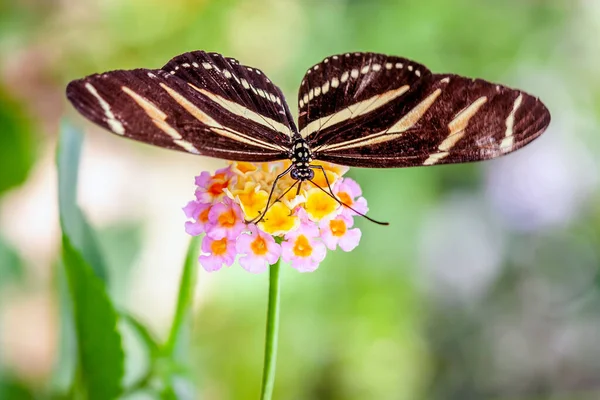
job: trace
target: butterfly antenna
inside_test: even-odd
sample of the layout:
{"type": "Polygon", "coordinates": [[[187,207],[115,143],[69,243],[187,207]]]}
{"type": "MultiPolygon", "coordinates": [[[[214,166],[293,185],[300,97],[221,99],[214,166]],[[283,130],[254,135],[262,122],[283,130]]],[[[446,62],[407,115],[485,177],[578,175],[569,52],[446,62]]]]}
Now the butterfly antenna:
{"type": "Polygon", "coordinates": [[[385,226],[389,226],[389,222],[386,222],[378,221],[356,210],[352,207],[344,203],[335,196],[330,193],[324,189],[320,186],[316,184],[313,180],[309,180],[314,186],[318,188],[329,196],[335,200],[341,205],[351,210],[360,216],[365,218],[369,221],[379,225],[385,226]]]}

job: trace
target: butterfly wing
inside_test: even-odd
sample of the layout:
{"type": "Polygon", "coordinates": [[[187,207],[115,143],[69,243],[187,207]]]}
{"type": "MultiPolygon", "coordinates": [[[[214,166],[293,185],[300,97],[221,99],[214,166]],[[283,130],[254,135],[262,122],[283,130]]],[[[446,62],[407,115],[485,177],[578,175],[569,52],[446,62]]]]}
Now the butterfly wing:
{"type": "Polygon", "coordinates": [[[365,129],[381,129],[385,127],[390,113],[415,92],[430,73],[426,67],[403,58],[371,53],[347,53],[329,57],[309,69],[302,82],[299,92],[299,122],[300,134],[312,144],[335,143],[361,137],[365,129]]]}
{"type": "MultiPolygon", "coordinates": [[[[337,68],[337,74],[344,74],[348,71],[365,71],[365,74],[350,73],[345,86],[337,86],[340,90],[331,95],[336,106],[332,109],[312,111],[305,120],[300,119],[300,130],[307,133],[306,137],[316,159],[352,166],[367,167],[400,167],[476,161],[493,158],[516,150],[539,136],[549,125],[550,113],[538,99],[523,92],[477,79],[471,79],[453,75],[432,75],[425,67],[408,60],[395,62],[397,58],[361,52],[353,62],[353,56],[338,59],[349,59],[348,64],[337,68]],[[370,93],[366,88],[356,96],[356,87],[371,86],[370,93]],[[385,68],[373,68],[374,63],[385,68]],[[316,130],[307,129],[313,123],[316,130]],[[320,114],[328,115],[325,120],[320,114]]],[[[305,75],[314,81],[325,79],[317,76],[321,66],[305,75]]],[[[320,108],[320,103],[314,103],[315,107],[320,108]]]]}
{"type": "Polygon", "coordinates": [[[122,70],[93,75],[71,82],[67,88],[67,97],[82,115],[116,134],[158,146],[192,153],[239,161],[271,161],[286,158],[292,134],[295,129],[289,110],[282,93],[260,70],[240,65],[236,60],[227,58],[215,53],[198,51],[180,55],[158,70],[139,69],[126,71],[122,70]]]}

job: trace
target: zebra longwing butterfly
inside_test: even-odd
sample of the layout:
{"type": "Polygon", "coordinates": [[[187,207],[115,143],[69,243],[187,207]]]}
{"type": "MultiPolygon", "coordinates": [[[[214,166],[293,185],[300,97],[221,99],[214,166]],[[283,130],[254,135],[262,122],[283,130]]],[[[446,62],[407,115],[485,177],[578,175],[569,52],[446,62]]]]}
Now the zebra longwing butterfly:
{"type": "Polygon", "coordinates": [[[288,159],[293,162],[287,172],[298,181],[312,180],[316,166],[310,164],[314,159],[355,167],[400,167],[469,162],[490,159],[519,149],[540,135],[550,123],[550,112],[538,99],[524,92],[478,79],[472,79],[450,74],[433,74],[424,66],[408,59],[372,53],[346,53],[328,57],[308,70],[299,89],[299,130],[296,125],[281,90],[269,80],[261,70],[239,64],[237,60],[214,53],[195,51],[176,56],[161,69],[121,70],[93,75],[71,82],[67,88],[67,97],[82,115],[116,134],[166,148],[202,155],[237,161],[265,162],[288,159]]]}

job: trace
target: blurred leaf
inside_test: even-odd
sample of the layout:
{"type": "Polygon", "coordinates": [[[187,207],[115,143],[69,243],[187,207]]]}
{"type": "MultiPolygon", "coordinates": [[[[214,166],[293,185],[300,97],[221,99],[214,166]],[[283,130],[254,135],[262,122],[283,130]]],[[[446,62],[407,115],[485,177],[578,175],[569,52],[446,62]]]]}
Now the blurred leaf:
{"type": "Polygon", "coordinates": [[[57,150],[56,158],[58,173],[59,195],[59,207],[61,224],[63,231],[73,242],[73,246],[82,254],[84,258],[92,267],[97,276],[106,282],[108,278],[107,269],[97,241],[95,233],[77,203],[77,185],[80,154],[84,134],[65,121],[61,128],[57,150]]]}
{"type": "Polygon", "coordinates": [[[63,259],[72,299],[75,323],[77,333],[81,376],[88,399],[113,399],[121,392],[121,382],[124,372],[124,355],[121,343],[121,338],[117,328],[117,315],[110,300],[107,295],[105,285],[94,273],[91,267],[82,256],[72,245],[67,235],[63,235],[63,259]]]}
{"type": "Polygon", "coordinates": [[[482,179],[483,167],[474,163],[469,163],[465,164],[453,164],[445,166],[439,170],[435,176],[437,178],[439,189],[443,192],[470,191],[474,191],[480,188],[482,179]]]}
{"type": "Polygon", "coordinates": [[[142,241],[143,227],[141,222],[135,221],[125,221],[101,229],[97,231],[97,236],[102,255],[106,265],[108,274],[111,277],[109,290],[110,296],[116,305],[121,305],[126,300],[130,290],[130,274],[135,264],[135,261],[142,247],[142,241]]]}
{"type": "Polygon", "coordinates": [[[120,316],[133,330],[141,340],[148,352],[151,358],[155,358],[159,353],[159,345],[158,341],[152,332],[141,322],[136,318],[130,314],[125,312],[121,312],[120,316]]]}
{"type": "Polygon", "coordinates": [[[16,281],[20,281],[23,277],[24,273],[24,268],[23,263],[17,251],[0,235],[0,290],[6,285],[16,281]]]}
{"type": "Polygon", "coordinates": [[[58,320],[59,340],[57,347],[57,353],[52,376],[50,382],[50,387],[53,393],[66,396],[72,388],[77,367],[77,356],[76,335],[74,323],[72,303],[71,304],[65,267],[61,261],[52,266],[55,272],[55,276],[58,295],[59,321],[58,320]]]}
{"type": "Polygon", "coordinates": [[[48,17],[54,5],[53,2],[36,2],[34,7],[27,2],[19,1],[2,1],[0,4],[0,54],[4,51],[10,51],[20,44],[19,42],[26,40],[28,36],[34,35],[38,29],[44,27],[43,20],[48,17]],[[8,39],[3,44],[1,39],[8,39]]]}
{"type": "Polygon", "coordinates": [[[0,399],[7,400],[27,400],[35,398],[32,392],[31,388],[27,387],[24,383],[14,379],[9,376],[0,376],[0,399]]]}
{"type": "Polygon", "coordinates": [[[165,351],[166,355],[171,355],[176,349],[181,354],[188,354],[187,349],[182,348],[183,344],[182,335],[184,331],[184,325],[189,325],[192,312],[194,289],[196,284],[197,270],[198,266],[197,259],[200,246],[200,236],[193,236],[190,241],[185,260],[180,283],[176,311],[167,342],[165,345],[165,351]]]}
{"type": "Polygon", "coordinates": [[[8,96],[0,87],[0,172],[0,194],[7,190],[24,182],[35,159],[33,127],[31,122],[20,105],[8,97],[8,96]]]}
{"type": "Polygon", "coordinates": [[[142,237],[143,231],[142,222],[123,222],[104,228],[98,232],[98,236],[103,254],[107,263],[111,268],[111,272],[116,268],[120,269],[131,266],[137,257],[142,245],[142,237]]]}

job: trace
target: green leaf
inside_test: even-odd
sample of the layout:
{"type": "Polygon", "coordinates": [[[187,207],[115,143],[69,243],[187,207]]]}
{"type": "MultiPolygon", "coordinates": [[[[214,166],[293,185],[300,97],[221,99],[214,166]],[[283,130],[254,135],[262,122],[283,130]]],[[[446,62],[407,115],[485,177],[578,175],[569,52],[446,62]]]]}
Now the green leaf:
{"type": "Polygon", "coordinates": [[[64,264],[60,260],[52,266],[55,276],[57,291],[57,305],[59,312],[58,327],[59,335],[56,358],[49,386],[55,395],[68,396],[68,393],[72,390],[77,368],[77,354],[76,335],[74,323],[73,310],[64,264]]]}
{"type": "Polygon", "coordinates": [[[88,399],[115,399],[121,391],[121,383],[124,373],[124,354],[121,343],[121,337],[117,329],[117,314],[111,302],[106,293],[104,282],[97,277],[91,267],[71,243],[67,235],[63,235],[63,261],[73,304],[73,310],[78,344],[81,379],[88,399]]]}
{"type": "Polygon", "coordinates": [[[0,236],[0,290],[2,290],[4,286],[12,283],[21,281],[24,274],[24,268],[22,259],[16,250],[5,239],[1,234],[0,236]]]}
{"type": "Polygon", "coordinates": [[[16,378],[9,375],[7,376],[0,376],[0,399],[15,400],[32,400],[35,398],[31,388],[16,378]]]}
{"type": "Polygon", "coordinates": [[[125,312],[121,312],[120,316],[135,332],[145,346],[149,354],[152,359],[156,358],[159,354],[160,348],[158,341],[155,336],[145,325],[132,315],[125,312]]]}
{"type": "Polygon", "coordinates": [[[200,244],[200,236],[194,236],[191,239],[187,252],[179,288],[179,292],[175,315],[171,328],[168,339],[165,345],[165,355],[170,356],[178,347],[181,353],[186,353],[180,348],[182,340],[184,324],[191,318],[191,310],[193,302],[193,293],[196,282],[198,264],[197,260],[200,244]]]}
{"type": "Polygon", "coordinates": [[[24,182],[34,161],[35,155],[35,150],[33,130],[33,124],[20,105],[13,100],[0,88],[0,172],[0,194],[5,191],[24,182]]]}
{"type": "Polygon", "coordinates": [[[96,275],[104,281],[108,280],[107,268],[98,244],[95,233],[85,216],[77,204],[76,200],[79,163],[83,136],[81,132],[68,123],[63,122],[59,139],[56,158],[58,174],[60,219],[62,230],[72,241],[73,246],[82,254],[84,258],[92,267],[96,275]]]}
{"type": "Polygon", "coordinates": [[[96,235],[108,273],[110,277],[109,295],[115,304],[119,305],[125,302],[129,295],[131,285],[132,271],[143,244],[143,221],[121,221],[119,222],[96,230],[96,235]]]}

